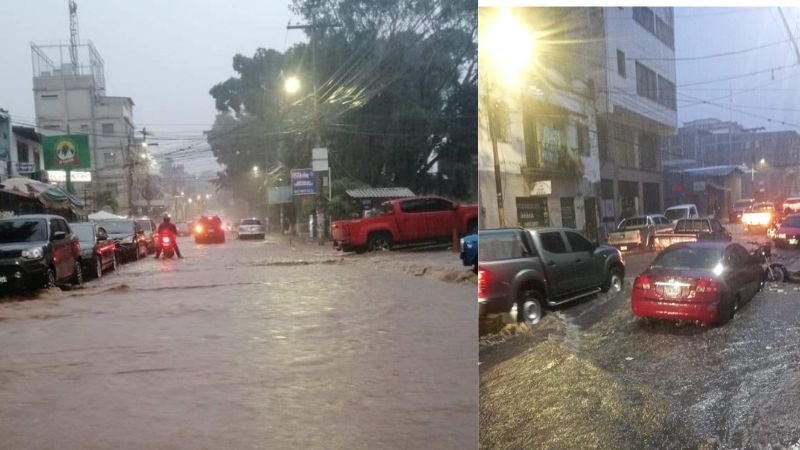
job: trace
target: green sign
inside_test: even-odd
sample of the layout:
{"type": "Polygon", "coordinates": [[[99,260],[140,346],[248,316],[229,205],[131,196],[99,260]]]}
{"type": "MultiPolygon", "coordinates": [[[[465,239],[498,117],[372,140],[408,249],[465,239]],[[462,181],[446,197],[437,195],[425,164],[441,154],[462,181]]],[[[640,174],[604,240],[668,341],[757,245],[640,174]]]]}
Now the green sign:
{"type": "Polygon", "coordinates": [[[48,170],[57,170],[76,169],[80,168],[87,169],[91,167],[88,135],[62,135],[60,136],[45,136],[43,139],[43,146],[45,161],[45,168],[48,170]]]}

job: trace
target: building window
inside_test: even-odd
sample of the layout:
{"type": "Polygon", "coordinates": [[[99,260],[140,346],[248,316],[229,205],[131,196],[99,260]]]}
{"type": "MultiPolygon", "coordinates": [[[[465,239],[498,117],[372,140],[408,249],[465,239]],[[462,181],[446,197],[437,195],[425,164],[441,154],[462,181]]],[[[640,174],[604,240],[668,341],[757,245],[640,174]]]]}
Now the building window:
{"type": "Polygon", "coordinates": [[[29,148],[27,144],[23,142],[17,141],[17,156],[18,162],[25,163],[29,162],[29,148]]]}
{"type": "Polygon", "coordinates": [[[634,140],[634,134],[631,129],[623,125],[615,124],[613,129],[616,154],[614,160],[619,166],[623,167],[636,168],[634,140]]]}
{"type": "Polygon", "coordinates": [[[576,218],[575,211],[574,202],[574,198],[570,197],[562,197],[560,200],[561,204],[561,208],[562,226],[565,227],[574,229],[577,228],[576,218]]]}
{"type": "Polygon", "coordinates": [[[658,78],[658,102],[664,106],[669,108],[676,111],[676,91],[675,84],[669,81],[665,78],[659,75],[658,78]]]}
{"type": "Polygon", "coordinates": [[[674,33],[673,28],[660,18],[656,16],[655,21],[656,25],[655,30],[655,36],[666,45],[671,49],[674,49],[674,33]]]}
{"type": "Polygon", "coordinates": [[[626,77],[625,54],[622,50],[617,50],[617,66],[619,75],[623,77],[626,77]]]}
{"type": "Polygon", "coordinates": [[[525,228],[546,227],[550,226],[549,214],[547,204],[547,197],[517,197],[516,200],[518,225],[525,228]]]}
{"type": "Polygon", "coordinates": [[[87,130],[89,129],[89,125],[87,124],[81,124],[80,127],[81,130],[87,130]]]}
{"type": "Polygon", "coordinates": [[[112,135],[114,132],[114,124],[112,123],[103,123],[102,126],[102,134],[105,135],[112,135]]]}
{"type": "Polygon", "coordinates": [[[580,124],[577,127],[578,147],[579,153],[584,156],[589,156],[591,152],[590,146],[589,135],[589,131],[587,126],[580,124]]]}
{"type": "Polygon", "coordinates": [[[654,25],[655,16],[653,12],[650,8],[644,7],[633,7],[633,19],[643,27],[652,33],[656,32],[655,31],[655,23],[654,25]]]}
{"type": "Polygon", "coordinates": [[[641,169],[652,170],[658,170],[658,137],[654,134],[643,132],[641,132],[639,136],[640,163],[641,169]]]}
{"type": "Polygon", "coordinates": [[[44,100],[51,100],[58,99],[58,94],[42,94],[40,98],[44,100]]]}
{"type": "Polygon", "coordinates": [[[60,125],[46,125],[45,124],[44,129],[51,130],[59,130],[61,129],[60,125]]]}
{"type": "Polygon", "coordinates": [[[638,95],[643,96],[652,100],[657,101],[657,77],[655,72],[637,61],[636,64],[637,92],[638,95]]]}
{"type": "Polygon", "coordinates": [[[110,164],[118,162],[117,161],[116,154],[113,152],[107,152],[105,153],[104,154],[104,161],[106,164],[110,164]]]}

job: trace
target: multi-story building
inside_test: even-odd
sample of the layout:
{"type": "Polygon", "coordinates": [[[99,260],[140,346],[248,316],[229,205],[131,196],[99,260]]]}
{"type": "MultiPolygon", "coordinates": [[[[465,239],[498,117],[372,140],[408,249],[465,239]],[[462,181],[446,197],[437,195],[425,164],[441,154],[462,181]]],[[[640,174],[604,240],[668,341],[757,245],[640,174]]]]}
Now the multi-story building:
{"type": "Polygon", "coordinates": [[[800,193],[800,135],[795,131],[766,131],[762,128],[744,128],[740,123],[709,118],[687,122],[678,131],[677,135],[669,137],[662,142],[661,150],[664,158],[664,171],[665,199],[670,204],[689,201],[702,203],[707,200],[719,202],[724,208],[741,198],[756,198],[760,200],[777,200],[800,193]],[[711,183],[694,184],[695,179],[687,177],[701,167],[736,167],[744,173],[741,177],[741,188],[732,191],[711,183]]]}
{"type": "MultiPolygon", "coordinates": [[[[500,98],[509,121],[500,128],[508,131],[509,138],[497,142],[506,225],[523,225],[522,216],[536,216],[535,224],[576,226],[593,237],[613,227],[621,216],[662,211],[661,160],[659,145],[661,138],[674,133],[677,125],[673,23],[672,8],[616,8],[519,8],[514,10],[515,18],[537,34],[535,63],[526,73],[521,88],[500,98]]],[[[493,153],[487,102],[483,100],[479,136],[479,164],[483,228],[498,225],[493,153]]],[[[491,92],[491,76],[485,76],[481,83],[481,92],[491,92]]]]}
{"type": "Polygon", "coordinates": [[[35,128],[26,126],[12,125],[11,115],[6,110],[0,110],[0,182],[11,177],[26,177],[41,180],[43,176],[44,165],[42,149],[42,138],[35,128]]]}
{"type": "Polygon", "coordinates": [[[131,177],[142,171],[130,165],[138,163],[138,149],[134,137],[133,102],[130,97],[106,96],[102,59],[93,44],[79,45],[80,55],[85,55],[85,63],[77,66],[61,61],[58,65],[50,55],[70,54],[68,46],[39,46],[32,44],[34,99],[37,122],[40,130],[47,135],[70,134],[87,134],[89,138],[92,182],[74,183],[76,194],[90,200],[103,191],[109,192],[115,197],[121,211],[129,211],[131,200],[138,199],[137,190],[129,191],[129,186],[138,182],[131,177]]]}

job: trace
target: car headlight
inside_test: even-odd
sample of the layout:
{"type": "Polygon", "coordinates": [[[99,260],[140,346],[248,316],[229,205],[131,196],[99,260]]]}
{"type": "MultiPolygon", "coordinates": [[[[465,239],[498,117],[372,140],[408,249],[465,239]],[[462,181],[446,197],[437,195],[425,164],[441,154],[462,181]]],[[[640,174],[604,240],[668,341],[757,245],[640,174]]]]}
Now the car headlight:
{"type": "Polygon", "coordinates": [[[23,258],[32,259],[38,259],[43,257],[43,252],[42,247],[34,247],[36,248],[26,249],[28,250],[23,250],[21,255],[23,258]]]}

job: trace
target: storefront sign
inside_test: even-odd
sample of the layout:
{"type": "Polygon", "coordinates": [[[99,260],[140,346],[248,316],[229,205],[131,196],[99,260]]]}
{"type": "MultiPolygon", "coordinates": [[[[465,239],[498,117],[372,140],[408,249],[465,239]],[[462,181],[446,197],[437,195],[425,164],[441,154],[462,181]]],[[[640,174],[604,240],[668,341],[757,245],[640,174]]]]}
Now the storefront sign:
{"type": "Polygon", "coordinates": [[[89,141],[87,135],[63,135],[59,136],[45,136],[43,139],[43,146],[45,161],[45,168],[49,170],[54,170],[83,168],[87,169],[91,167],[90,160],[89,141]]]}
{"type": "Polygon", "coordinates": [[[535,182],[532,190],[531,191],[531,196],[547,196],[551,195],[552,191],[552,184],[550,180],[540,181],[535,182]]]}
{"type": "MultiPolygon", "coordinates": [[[[85,171],[71,171],[71,182],[91,182],[91,172],[85,171]]],[[[62,170],[47,170],[48,180],[51,182],[66,182],[66,171],[62,170]]]]}
{"type": "Polygon", "coordinates": [[[696,192],[702,192],[706,191],[706,183],[703,181],[698,181],[693,183],[693,191],[696,192]]]}
{"type": "Polygon", "coordinates": [[[17,165],[17,173],[22,174],[30,174],[35,172],[35,167],[34,163],[28,162],[18,162],[17,165]]]}

